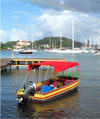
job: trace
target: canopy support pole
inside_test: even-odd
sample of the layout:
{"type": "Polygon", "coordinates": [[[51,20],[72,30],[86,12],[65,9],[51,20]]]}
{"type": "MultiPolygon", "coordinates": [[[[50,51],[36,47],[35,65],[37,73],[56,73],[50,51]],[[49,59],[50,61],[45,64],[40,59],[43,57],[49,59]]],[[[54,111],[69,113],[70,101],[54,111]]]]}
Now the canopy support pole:
{"type": "Polygon", "coordinates": [[[77,71],[78,71],[77,75],[77,79],[78,79],[79,73],[79,67],[78,65],[77,71]]]}
{"type": "Polygon", "coordinates": [[[54,88],[57,86],[56,83],[56,74],[55,72],[55,77],[54,88]]]}
{"type": "Polygon", "coordinates": [[[51,66],[49,69],[49,76],[51,80],[51,66]]]}
{"type": "Polygon", "coordinates": [[[73,79],[73,68],[71,69],[72,73],[72,81],[73,79]]]}
{"type": "Polygon", "coordinates": [[[66,84],[67,84],[68,76],[68,68],[67,70],[66,80],[66,84]]]}
{"type": "Polygon", "coordinates": [[[37,68],[37,82],[38,84],[39,74],[39,70],[37,68]]]}
{"type": "Polygon", "coordinates": [[[44,76],[45,72],[44,65],[43,67],[43,81],[42,85],[44,84],[45,78],[45,74],[44,76]]]}

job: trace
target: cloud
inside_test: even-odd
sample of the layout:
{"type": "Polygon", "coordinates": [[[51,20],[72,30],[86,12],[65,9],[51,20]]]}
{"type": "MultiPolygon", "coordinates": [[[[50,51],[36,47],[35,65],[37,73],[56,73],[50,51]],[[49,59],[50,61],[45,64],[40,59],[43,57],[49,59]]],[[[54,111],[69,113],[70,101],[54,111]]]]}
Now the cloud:
{"type": "Polygon", "coordinates": [[[96,13],[100,14],[100,9],[99,4],[100,6],[100,0],[72,0],[68,1],[70,0],[65,0],[65,7],[68,8],[70,9],[68,10],[81,11],[79,12],[92,13],[96,13]]]}
{"type": "Polygon", "coordinates": [[[11,11],[12,15],[11,17],[14,19],[18,20],[20,17],[29,15],[30,14],[26,11],[13,11],[15,10],[11,11]]]}
{"type": "Polygon", "coordinates": [[[61,1],[60,4],[63,5],[64,3],[64,1],[61,1]]]}
{"type": "Polygon", "coordinates": [[[8,36],[6,33],[6,31],[0,30],[0,38],[1,42],[6,41],[8,36]]]}
{"type": "Polygon", "coordinates": [[[10,41],[14,41],[23,40],[28,40],[27,35],[27,33],[25,31],[13,29],[12,30],[10,33],[10,41]]]}
{"type": "Polygon", "coordinates": [[[72,19],[74,20],[75,32],[75,38],[76,40],[81,39],[81,40],[85,38],[88,39],[89,39],[90,34],[94,35],[94,34],[98,36],[100,35],[100,29],[99,31],[100,26],[100,22],[96,19],[94,17],[90,16],[87,14],[72,14],[74,13],[66,10],[65,10],[57,12],[58,11],[50,10],[44,10],[43,14],[38,18],[38,22],[40,23],[41,29],[42,30],[44,31],[44,34],[48,34],[55,35],[59,36],[60,31],[61,32],[63,36],[67,36],[67,37],[71,38],[72,32],[72,19]]]}
{"type": "Polygon", "coordinates": [[[45,32],[45,34],[59,35],[60,32],[64,33],[62,34],[67,34],[67,32],[71,32],[70,33],[72,32],[70,31],[71,29],[71,27],[70,24],[71,26],[70,19],[74,18],[72,14],[71,16],[71,13],[67,11],[65,11],[65,10],[58,13],[55,13],[55,12],[51,10],[52,11],[44,11],[44,12],[38,19],[38,21],[41,25],[41,30],[42,28],[45,32]],[[68,29],[67,30],[67,26],[69,28],[70,26],[70,29],[68,29]]]}
{"type": "Polygon", "coordinates": [[[32,41],[42,39],[43,37],[50,36],[60,36],[60,32],[63,34],[61,35],[70,38],[72,38],[72,19],[74,20],[75,34],[75,40],[78,40],[83,41],[84,39],[89,40],[90,34],[92,35],[92,39],[94,39],[100,36],[100,22],[95,17],[91,16],[88,14],[80,14],[74,13],[70,11],[65,10],[61,11],[57,11],[50,9],[46,9],[48,10],[43,10],[42,14],[40,16],[36,16],[36,22],[34,20],[35,16],[34,17],[30,16],[32,18],[28,18],[30,19],[30,21],[32,24],[26,28],[24,28],[28,30],[26,31],[18,29],[12,29],[12,30],[8,32],[6,31],[2,31],[2,37],[3,41],[9,41],[26,40],[30,40],[32,41]],[[31,22],[32,21],[34,21],[35,22],[31,22]]]}
{"type": "Polygon", "coordinates": [[[40,31],[34,27],[32,28],[34,29],[30,29],[30,28],[26,31],[18,29],[13,29],[10,31],[6,31],[0,30],[0,36],[1,42],[14,41],[22,40],[27,41],[33,41],[37,39],[41,39],[41,38],[43,34],[43,33],[44,32],[40,31]]]}
{"type": "Polygon", "coordinates": [[[50,9],[62,10],[77,11],[77,12],[90,13],[95,14],[93,13],[100,14],[100,0],[26,0],[24,1],[32,2],[32,3],[40,6],[47,9],[48,7],[49,9],[52,8],[50,9]]]}
{"type": "Polygon", "coordinates": [[[10,31],[6,31],[0,30],[0,34],[1,42],[13,41],[22,40],[28,40],[27,37],[27,33],[25,31],[13,29],[10,31]]]}

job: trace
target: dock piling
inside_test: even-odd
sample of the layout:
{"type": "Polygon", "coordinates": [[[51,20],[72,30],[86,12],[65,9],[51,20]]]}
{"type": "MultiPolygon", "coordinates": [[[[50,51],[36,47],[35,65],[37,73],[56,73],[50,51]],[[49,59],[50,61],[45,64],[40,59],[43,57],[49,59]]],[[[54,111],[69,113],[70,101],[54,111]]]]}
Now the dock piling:
{"type": "Polygon", "coordinates": [[[18,65],[16,68],[19,69],[18,65]]]}

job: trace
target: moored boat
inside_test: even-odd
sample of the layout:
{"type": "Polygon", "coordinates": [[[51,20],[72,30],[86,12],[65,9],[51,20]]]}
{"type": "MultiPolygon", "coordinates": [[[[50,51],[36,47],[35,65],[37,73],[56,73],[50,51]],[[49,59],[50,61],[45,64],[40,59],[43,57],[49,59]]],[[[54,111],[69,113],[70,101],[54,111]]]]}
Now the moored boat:
{"type": "Polygon", "coordinates": [[[32,82],[34,81],[29,81],[28,79],[27,83],[23,86],[23,88],[17,91],[18,103],[24,103],[28,101],[39,102],[39,103],[44,102],[46,102],[52,99],[53,99],[63,96],[61,95],[65,95],[73,90],[79,85],[80,81],[79,67],[79,63],[75,62],[71,62],[55,61],[46,61],[44,62],[32,64],[29,65],[28,70],[28,75],[31,70],[36,69],[36,72],[41,66],[45,67],[43,66],[49,66],[53,68],[54,70],[54,77],[50,77],[49,79],[41,81],[42,82],[38,82],[38,75],[37,78],[37,83],[32,82]],[[63,72],[65,73],[61,74],[59,73],[63,72]],[[75,68],[75,72],[74,70],[75,68]]]}
{"type": "Polygon", "coordinates": [[[32,54],[32,51],[31,50],[27,50],[23,49],[24,50],[20,50],[19,53],[20,54],[32,54]]]}
{"type": "Polygon", "coordinates": [[[100,50],[98,50],[92,55],[100,56],[100,50]]]}

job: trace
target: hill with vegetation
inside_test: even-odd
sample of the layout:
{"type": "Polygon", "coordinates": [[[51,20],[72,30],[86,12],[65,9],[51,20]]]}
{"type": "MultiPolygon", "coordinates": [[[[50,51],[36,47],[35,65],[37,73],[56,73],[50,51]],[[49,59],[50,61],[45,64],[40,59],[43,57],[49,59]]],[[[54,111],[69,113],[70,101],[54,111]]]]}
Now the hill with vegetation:
{"type": "MultiPolygon", "coordinates": [[[[49,48],[60,48],[60,37],[46,37],[40,40],[34,41],[33,44],[33,48],[38,49],[43,49],[48,47],[49,48]]],[[[14,49],[14,45],[16,45],[17,41],[8,41],[10,42],[2,43],[0,45],[1,46],[0,48],[1,50],[4,49],[2,50],[14,49]]],[[[71,48],[72,46],[72,40],[65,37],[62,37],[62,48],[71,48]]],[[[74,46],[79,48],[82,47],[83,44],[77,41],[75,41],[74,44],[74,46]]],[[[28,46],[28,48],[32,48],[32,42],[31,45],[28,46]]],[[[27,46],[26,46],[22,48],[27,48],[27,46]]]]}
{"type": "Polygon", "coordinates": [[[14,45],[16,45],[16,41],[9,41],[5,43],[1,43],[0,46],[0,50],[5,50],[14,49],[14,45]]]}
{"type": "MultiPolygon", "coordinates": [[[[40,48],[40,49],[44,47],[44,45],[47,45],[51,48],[59,48],[60,46],[60,37],[46,37],[42,39],[34,42],[32,43],[35,44],[35,47],[40,48]]],[[[62,37],[62,48],[71,48],[72,46],[72,40],[65,37],[62,37]]],[[[80,48],[78,47],[82,47],[83,44],[77,41],[75,41],[74,44],[74,46],[80,48]]],[[[30,47],[31,47],[31,46],[30,45],[30,47]]]]}

